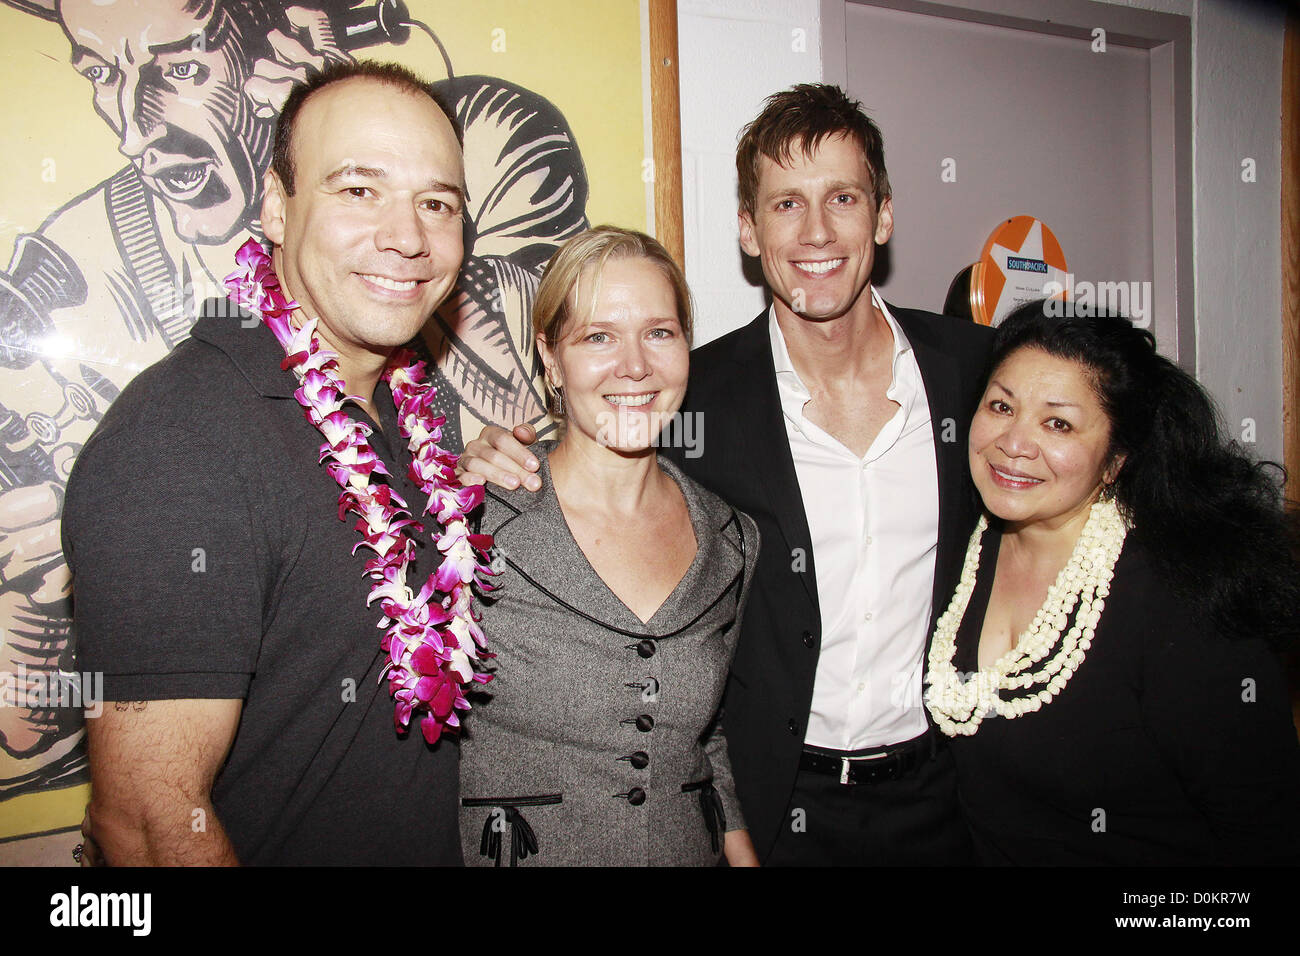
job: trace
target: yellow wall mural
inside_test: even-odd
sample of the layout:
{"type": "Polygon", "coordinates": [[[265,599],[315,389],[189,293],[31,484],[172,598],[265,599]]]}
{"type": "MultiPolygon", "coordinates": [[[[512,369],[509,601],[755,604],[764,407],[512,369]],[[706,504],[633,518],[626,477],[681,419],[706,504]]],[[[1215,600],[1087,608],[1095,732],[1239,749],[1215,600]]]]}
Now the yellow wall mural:
{"type": "Polygon", "coordinates": [[[89,791],[80,704],[94,704],[95,676],[78,674],[71,625],[72,589],[60,549],[58,524],[64,483],[81,446],[127,380],[184,340],[205,298],[218,294],[236,249],[257,226],[261,174],[268,164],[275,115],[294,80],[330,60],[350,57],[395,60],[435,82],[464,126],[469,209],[465,266],[459,288],[425,328],[452,448],[484,424],[529,421],[547,429],[527,320],[541,268],[561,241],[593,222],[647,225],[642,34],[640,0],[377,0],[0,0],[0,109],[9,137],[6,176],[0,187],[0,251],[11,250],[0,276],[0,682],[0,863],[68,863],[89,791]]]}

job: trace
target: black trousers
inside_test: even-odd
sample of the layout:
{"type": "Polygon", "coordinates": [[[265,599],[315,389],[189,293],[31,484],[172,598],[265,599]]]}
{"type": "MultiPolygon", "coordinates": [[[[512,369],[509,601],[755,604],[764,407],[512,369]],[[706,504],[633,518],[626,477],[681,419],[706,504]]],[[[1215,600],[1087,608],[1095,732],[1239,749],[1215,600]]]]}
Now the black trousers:
{"type": "Polygon", "coordinates": [[[868,784],[840,784],[837,776],[800,770],[782,828],[765,866],[964,866],[975,864],[969,831],[962,816],[957,797],[954,761],[947,747],[900,779],[868,784]]]}

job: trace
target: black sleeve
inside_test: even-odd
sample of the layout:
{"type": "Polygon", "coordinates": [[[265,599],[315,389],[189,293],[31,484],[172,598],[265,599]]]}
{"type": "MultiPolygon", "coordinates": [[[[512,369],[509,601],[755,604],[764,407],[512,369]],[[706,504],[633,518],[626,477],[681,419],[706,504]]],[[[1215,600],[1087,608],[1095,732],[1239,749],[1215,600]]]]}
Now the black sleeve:
{"type": "Polygon", "coordinates": [[[243,698],[261,646],[264,579],[255,539],[256,517],[247,478],[234,471],[231,454],[185,428],[164,427],[151,430],[144,442],[136,429],[94,436],[77,461],[67,487],[62,529],[64,553],[73,573],[74,629],[79,669],[103,673],[106,700],[243,698]]]}

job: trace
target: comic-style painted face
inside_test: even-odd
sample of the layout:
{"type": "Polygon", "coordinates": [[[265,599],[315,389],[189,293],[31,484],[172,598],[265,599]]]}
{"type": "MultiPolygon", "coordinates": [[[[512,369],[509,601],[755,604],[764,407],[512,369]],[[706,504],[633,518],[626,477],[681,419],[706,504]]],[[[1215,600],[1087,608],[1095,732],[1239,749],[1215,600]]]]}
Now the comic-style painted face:
{"type": "Polygon", "coordinates": [[[64,0],[60,8],[63,27],[72,45],[72,65],[92,84],[95,109],[120,137],[119,151],[131,161],[148,187],[169,207],[178,235],[185,241],[216,244],[227,240],[254,218],[258,179],[269,158],[272,124],[256,119],[243,87],[252,67],[231,17],[220,4],[204,17],[186,11],[186,0],[136,0],[107,4],[99,0],[64,0]]]}

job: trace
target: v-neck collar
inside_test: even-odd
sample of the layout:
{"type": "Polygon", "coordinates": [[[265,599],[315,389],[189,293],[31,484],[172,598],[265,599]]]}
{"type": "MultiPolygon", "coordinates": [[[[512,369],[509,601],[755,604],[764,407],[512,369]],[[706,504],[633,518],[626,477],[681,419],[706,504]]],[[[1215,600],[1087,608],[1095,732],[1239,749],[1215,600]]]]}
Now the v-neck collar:
{"type": "Polygon", "coordinates": [[[982,635],[982,626],[990,602],[1002,537],[1001,523],[993,518],[981,536],[979,568],[976,573],[976,580],[962,620],[954,637],[956,646],[953,663],[959,673],[974,673],[980,670],[979,659],[979,647],[982,635]]]}
{"type": "Polygon", "coordinates": [[[533,585],[558,601],[620,633],[656,638],[669,637],[689,627],[739,583],[744,569],[744,548],[755,547],[757,542],[745,541],[736,511],[686,478],[674,464],[660,455],[659,466],[675,481],[683,494],[696,540],[696,554],[685,573],[649,620],[643,622],[601,579],[571,533],[555,491],[548,458],[556,443],[547,441],[531,446],[540,463],[538,474],[543,485],[539,491],[489,489],[487,493],[515,512],[493,531],[498,553],[533,585]]]}

